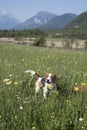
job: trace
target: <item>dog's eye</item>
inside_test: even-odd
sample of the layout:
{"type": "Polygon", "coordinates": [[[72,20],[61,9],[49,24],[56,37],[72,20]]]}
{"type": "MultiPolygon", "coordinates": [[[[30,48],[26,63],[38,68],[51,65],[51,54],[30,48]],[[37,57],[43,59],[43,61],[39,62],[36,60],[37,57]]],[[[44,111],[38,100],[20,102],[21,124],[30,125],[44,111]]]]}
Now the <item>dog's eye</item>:
{"type": "Polygon", "coordinates": [[[50,78],[53,78],[53,76],[50,76],[50,78]]]}

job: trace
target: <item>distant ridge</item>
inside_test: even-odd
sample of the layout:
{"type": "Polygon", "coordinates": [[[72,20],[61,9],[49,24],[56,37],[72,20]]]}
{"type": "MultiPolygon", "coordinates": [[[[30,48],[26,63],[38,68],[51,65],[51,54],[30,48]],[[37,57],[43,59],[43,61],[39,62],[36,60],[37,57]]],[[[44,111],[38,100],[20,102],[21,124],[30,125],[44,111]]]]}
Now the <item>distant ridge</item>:
{"type": "Polygon", "coordinates": [[[62,29],[68,24],[75,18],[78,16],[75,14],[69,13],[68,13],[61,15],[57,16],[51,20],[46,24],[43,26],[39,28],[44,29],[52,29],[50,30],[54,29],[52,30],[61,29],[62,29]]]}
{"type": "Polygon", "coordinates": [[[38,29],[47,30],[47,29],[51,30],[66,29],[87,29],[87,11],[84,12],[79,15],[74,14],[72,13],[68,13],[60,15],[55,14],[45,11],[41,11],[37,13],[37,14],[30,18],[29,18],[24,22],[23,23],[19,20],[13,16],[9,14],[5,11],[1,12],[0,13],[0,30],[10,30],[15,29],[19,30],[30,29],[38,29]]]}
{"type": "Polygon", "coordinates": [[[65,28],[66,29],[80,29],[78,28],[83,29],[87,29],[87,11],[82,13],[69,23],[65,28]]]}

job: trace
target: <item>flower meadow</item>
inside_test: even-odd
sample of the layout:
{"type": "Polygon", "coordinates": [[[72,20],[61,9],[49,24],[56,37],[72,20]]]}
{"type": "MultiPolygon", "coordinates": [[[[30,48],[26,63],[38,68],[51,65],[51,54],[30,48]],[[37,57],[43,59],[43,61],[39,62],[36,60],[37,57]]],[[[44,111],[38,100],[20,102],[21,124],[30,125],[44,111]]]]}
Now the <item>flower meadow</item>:
{"type": "Polygon", "coordinates": [[[87,51],[85,50],[61,50],[49,48],[44,48],[25,45],[10,44],[4,43],[0,43],[0,130],[87,130],[87,51]],[[44,76],[46,72],[51,72],[56,73],[59,77],[58,86],[60,86],[60,89],[54,93],[50,93],[46,101],[44,98],[43,100],[42,91],[39,94],[37,98],[36,99],[34,87],[35,78],[30,76],[29,74],[25,74],[24,72],[29,69],[37,72],[42,76],[44,76]]]}

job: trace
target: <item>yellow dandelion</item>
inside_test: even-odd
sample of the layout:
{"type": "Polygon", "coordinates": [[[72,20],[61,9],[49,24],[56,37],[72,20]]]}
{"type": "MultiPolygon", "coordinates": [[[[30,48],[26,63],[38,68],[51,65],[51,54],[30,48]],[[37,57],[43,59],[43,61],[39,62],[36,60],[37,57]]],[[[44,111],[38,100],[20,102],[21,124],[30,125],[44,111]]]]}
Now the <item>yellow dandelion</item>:
{"type": "Polygon", "coordinates": [[[69,103],[69,100],[65,101],[68,103],[69,103]]]}
{"type": "Polygon", "coordinates": [[[56,91],[55,94],[58,95],[59,93],[59,91],[56,91]]]}
{"type": "Polygon", "coordinates": [[[0,120],[2,118],[1,114],[0,116],[0,120]]]}
{"type": "Polygon", "coordinates": [[[51,119],[54,119],[55,117],[55,115],[51,115],[51,119]]]}
{"type": "Polygon", "coordinates": [[[9,67],[11,67],[11,64],[8,64],[9,67]]]}
{"type": "Polygon", "coordinates": [[[52,112],[50,117],[52,118],[50,119],[54,119],[55,118],[55,114],[56,113],[52,112]]]}
{"type": "Polygon", "coordinates": [[[87,83],[83,82],[82,81],[81,86],[85,86],[84,87],[87,85],[85,84],[87,83]]]}
{"type": "Polygon", "coordinates": [[[51,115],[54,115],[56,113],[52,112],[51,115]]]}
{"type": "Polygon", "coordinates": [[[17,64],[14,64],[15,67],[17,64]]]}
{"type": "Polygon", "coordinates": [[[36,130],[36,127],[34,126],[33,125],[32,130],[36,130]]]}
{"type": "Polygon", "coordinates": [[[78,92],[79,91],[79,87],[78,86],[74,86],[73,91],[78,92]]]}
{"type": "Polygon", "coordinates": [[[14,85],[18,85],[18,81],[16,81],[15,80],[14,85]]]}
{"type": "Polygon", "coordinates": [[[10,80],[7,82],[6,83],[7,85],[11,85],[12,83],[12,81],[10,80]]]}

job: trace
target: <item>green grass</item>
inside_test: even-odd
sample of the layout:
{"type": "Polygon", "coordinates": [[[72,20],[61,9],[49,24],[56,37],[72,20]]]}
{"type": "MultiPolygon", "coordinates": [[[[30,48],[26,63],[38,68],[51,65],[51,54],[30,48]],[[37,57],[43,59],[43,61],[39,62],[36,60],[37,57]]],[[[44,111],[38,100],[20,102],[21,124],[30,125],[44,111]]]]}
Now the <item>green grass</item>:
{"type": "Polygon", "coordinates": [[[51,49],[26,46],[13,44],[0,43],[0,130],[82,130],[87,130],[87,91],[82,91],[74,92],[73,89],[76,83],[78,87],[82,84],[80,83],[85,83],[87,88],[87,51],[64,50],[51,49]],[[55,73],[60,77],[60,81],[58,83],[61,87],[61,89],[56,93],[51,93],[46,101],[43,98],[42,93],[41,91],[37,98],[35,97],[34,86],[34,77],[32,80],[31,85],[29,85],[31,78],[29,74],[27,74],[23,73],[28,69],[34,70],[37,72],[42,76],[44,76],[46,72],[51,72],[55,73]],[[3,79],[7,79],[8,78],[12,81],[7,84],[3,81],[3,79]]]}

